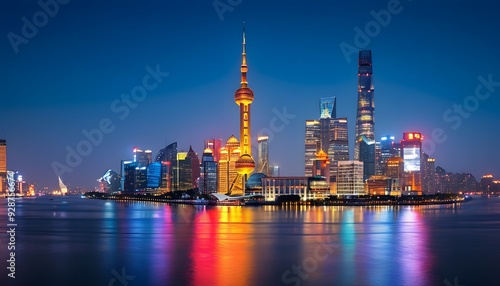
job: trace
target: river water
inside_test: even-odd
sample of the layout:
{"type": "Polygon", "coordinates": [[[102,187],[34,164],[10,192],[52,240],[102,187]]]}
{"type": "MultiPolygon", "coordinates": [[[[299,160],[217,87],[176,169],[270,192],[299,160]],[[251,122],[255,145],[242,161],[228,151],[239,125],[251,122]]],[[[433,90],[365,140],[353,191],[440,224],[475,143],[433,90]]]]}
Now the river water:
{"type": "Polygon", "coordinates": [[[0,211],[0,285],[285,285],[500,285],[500,198],[475,198],[470,202],[453,205],[378,207],[295,206],[291,207],[265,206],[254,207],[173,205],[147,202],[123,202],[83,199],[76,197],[39,197],[17,199],[15,211],[15,278],[8,277],[9,241],[7,222],[7,199],[0,211]]]}

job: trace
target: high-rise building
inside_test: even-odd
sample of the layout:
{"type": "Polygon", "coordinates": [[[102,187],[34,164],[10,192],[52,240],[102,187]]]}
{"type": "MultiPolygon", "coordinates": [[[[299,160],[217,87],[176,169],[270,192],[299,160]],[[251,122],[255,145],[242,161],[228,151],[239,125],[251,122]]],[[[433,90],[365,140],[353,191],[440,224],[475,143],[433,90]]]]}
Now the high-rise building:
{"type": "Polygon", "coordinates": [[[403,194],[415,194],[422,195],[422,181],[421,156],[421,152],[423,137],[421,133],[415,132],[404,132],[403,135],[403,140],[401,140],[401,147],[403,155],[404,165],[404,170],[406,174],[405,184],[403,194]]]}
{"type": "Polygon", "coordinates": [[[7,157],[6,155],[7,151],[7,147],[6,140],[2,139],[0,139],[0,193],[5,192],[7,192],[6,184],[7,176],[7,157]]]}
{"type": "Polygon", "coordinates": [[[187,152],[178,152],[176,161],[177,165],[173,167],[174,173],[174,182],[173,191],[184,191],[189,190],[193,188],[192,175],[192,171],[191,158],[189,157],[187,152]]]}
{"type": "Polygon", "coordinates": [[[218,165],[218,193],[225,194],[243,194],[243,189],[242,182],[241,178],[236,170],[235,165],[236,161],[240,158],[240,144],[237,138],[233,134],[226,142],[226,146],[221,148],[219,164],[218,165]]]}
{"type": "Polygon", "coordinates": [[[336,97],[331,97],[327,98],[320,98],[320,120],[306,120],[305,141],[305,176],[313,176],[312,168],[316,155],[320,150],[324,151],[328,156],[330,164],[330,182],[334,182],[336,174],[336,161],[342,161],[349,160],[348,122],[346,118],[336,118],[336,97]]]}
{"type": "Polygon", "coordinates": [[[161,180],[163,181],[162,186],[163,189],[166,189],[166,191],[171,191],[177,188],[175,179],[174,167],[178,165],[176,161],[177,157],[177,142],[174,142],[159,151],[155,159],[156,162],[160,162],[164,165],[163,167],[167,173],[164,173],[165,177],[161,180]]]}
{"type": "Polygon", "coordinates": [[[390,195],[395,196],[401,196],[404,183],[404,160],[400,157],[392,157],[387,160],[386,165],[386,176],[390,178],[391,181],[390,186],[390,195]]]}
{"type": "Polygon", "coordinates": [[[383,171],[382,165],[381,146],[381,142],[375,142],[375,175],[379,175],[379,176],[383,175],[382,171],[383,171]]]}
{"type": "Polygon", "coordinates": [[[375,146],[374,123],[374,92],[372,64],[372,56],[370,50],[361,50],[359,53],[358,68],[358,91],[357,112],[355,132],[354,160],[362,161],[364,164],[364,178],[366,179],[370,176],[375,174],[375,146]],[[362,150],[362,148],[367,148],[367,150],[362,150]]]}
{"type": "Polygon", "coordinates": [[[320,98],[320,118],[336,118],[336,97],[327,97],[325,98],[320,98]]]}
{"type": "Polygon", "coordinates": [[[331,122],[331,133],[332,137],[330,143],[330,148],[328,152],[329,156],[331,153],[332,157],[329,160],[342,161],[349,161],[349,152],[348,129],[348,123],[347,118],[333,118],[331,122]]]}
{"type": "Polygon", "coordinates": [[[198,187],[197,186],[197,180],[200,176],[200,163],[198,155],[193,150],[191,145],[190,148],[188,152],[187,157],[190,158],[191,166],[191,173],[192,179],[191,177],[192,184],[192,188],[198,187]]]}
{"type": "MultiPolygon", "coordinates": [[[[240,109],[240,148],[241,156],[235,163],[235,167],[238,174],[242,177],[241,187],[244,188],[244,181],[249,174],[255,169],[255,162],[252,156],[251,139],[251,114],[250,110],[254,97],[253,91],[248,87],[247,76],[248,68],[246,60],[246,36],[245,25],[243,29],[242,56],[240,88],[236,90],[234,98],[236,103],[240,109]]],[[[242,190],[240,194],[244,194],[244,190],[242,190]]]]}
{"type": "Polygon", "coordinates": [[[368,139],[365,135],[361,135],[358,139],[356,143],[359,149],[359,161],[363,163],[363,177],[366,181],[370,176],[375,175],[375,158],[376,160],[375,151],[375,141],[368,139]]]}
{"type": "Polygon", "coordinates": [[[215,163],[212,149],[206,148],[202,156],[201,169],[200,183],[199,187],[199,191],[204,194],[209,194],[217,192],[217,161],[215,163]]]}
{"type": "Polygon", "coordinates": [[[338,161],[337,178],[337,195],[343,196],[350,195],[348,196],[359,195],[366,195],[367,193],[364,187],[363,172],[363,162],[357,161],[338,161]]]}
{"type": "Polygon", "coordinates": [[[147,176],[147,182],[146,184],[148,189],[157,189],[161,187],[162,181],[162,175],[163,167],[162,163],[158,162],[153,162],[149,164],[148,164],[146,172],[147,176]]]}
{"type": "Polygon", "coordinates": [[[146,150],[144,151],[136,147],[134,147],[133,152],[133,161],[138,163],[141,166],[146,166],[150,163],[152,162],[152,151],[150,150],[146,150]]]}
{"type": "Polygon", "coordinates": [[[220,157],[220,153],[222,145],[222,139],[206,139],[204,143],[204,149],[210,148],[212,150],[213,154],[213,158],[215,162],[219,162],[220,157]]]}
{"type": "Polygon", "coordinates": [[[320,150],[320,144],[321,146],[320,137],[320,122],[317,120],[306,120],[305,133],[305,176],[308,177],[312,176],[312,170],[313,162],[316,156],[315,154],[320,150]]]}
{"type": "Polygon", "coordinates": [[[435,162],[435,158],[430,158],[428,154],[424,153],[423,152],[421,157],[422,183],[422,193],[425,194],[434,194],[436,191],[436,179],[435,162]]]}
{"type": "Polygon", "coordinates": [[[268,136],[259,136],[257,141],[258,143],[258,157],[257,172],[262,173],[263,173],[267,176],[271,175],[270,174],[269,167],[269,163],[268,142],[268,136]]]}
{"type": "Polygon", "coordinates": [[[381,137],[380,146],[380,158],[378,162],[380,167],[380,171],[381,175],[387,175],[387,160],[392,157],[398,157],[400,156],[395,149],[395,137],[390,135],[385,136],[381,137]]]}

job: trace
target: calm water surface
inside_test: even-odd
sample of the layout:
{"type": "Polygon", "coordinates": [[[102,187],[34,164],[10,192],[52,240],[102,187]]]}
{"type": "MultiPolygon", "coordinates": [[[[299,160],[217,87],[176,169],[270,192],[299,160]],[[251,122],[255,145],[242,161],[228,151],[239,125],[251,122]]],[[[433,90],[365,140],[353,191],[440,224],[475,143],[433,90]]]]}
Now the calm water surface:
{"type": "Polygon", "coordinates": [[[120,202],[84,199],[77,197],[41,197],[34,199],[19,199],[16,208],[16,279],[7,278],[7,207],[0,208],[0,262],[0,285],[256,285],[500,285],[500,198],[477,198],[468,203],[453,205],[388,207],[222,207],[188,206],[140,202],[120,202]]]}

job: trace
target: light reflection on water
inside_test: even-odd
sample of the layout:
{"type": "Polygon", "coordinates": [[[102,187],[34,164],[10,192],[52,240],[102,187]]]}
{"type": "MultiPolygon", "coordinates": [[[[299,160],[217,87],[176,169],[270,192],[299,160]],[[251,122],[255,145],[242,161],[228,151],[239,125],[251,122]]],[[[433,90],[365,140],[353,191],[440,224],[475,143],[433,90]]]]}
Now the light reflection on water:
{"type": "MultiPolygon", "coordinates": [[[[16,266],[18,274],[14,284],[7,280],[7,269],[0,267],[0,285],[106,285],[114,278],[112,271],[120,273],[124,268],[127,275],[136,276],[128,285],[412,285],[447,285],[442,282],[458,276],[460,285],[479,285],[494,278],[494,266],[500,254],[496,246],[500,231],[500,199],[477,199],[469,203],[456,205],[412,206],[388,207],[305,206],[219,207],[176,205],[146,202],[123,202],[92,200],[68,197],[50,199],[43,198],[18,200],[16,215],[18,226],[16,234],[16,266]]],[[[0,254],[4,262],[8,256],[6,246],[1,246],[0,254]]],[[[6,218],[6,209],[0,209],[0,215],[6,218]]],[[[6,230],[4,223],[0,228],[3,234],[6,230]]]]}

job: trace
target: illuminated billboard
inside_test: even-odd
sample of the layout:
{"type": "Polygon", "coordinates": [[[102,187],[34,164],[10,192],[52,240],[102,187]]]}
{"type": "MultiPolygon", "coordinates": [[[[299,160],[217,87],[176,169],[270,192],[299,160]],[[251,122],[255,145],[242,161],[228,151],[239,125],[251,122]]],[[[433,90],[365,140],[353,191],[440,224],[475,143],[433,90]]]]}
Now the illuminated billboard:
{"type": "Polygon", "coordinates": [[[404,169],[405,172],[414,171],[420,171],[420,148],[416,147],[411,147],[409,148],[405,148],[403,149],[404,169]]]}

